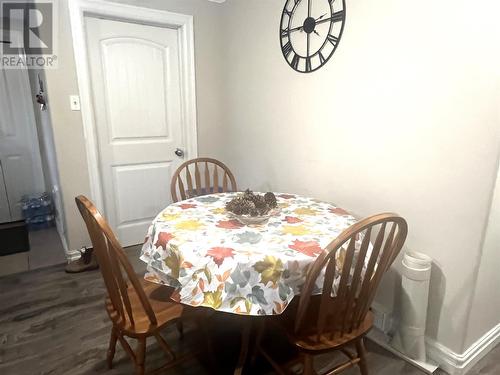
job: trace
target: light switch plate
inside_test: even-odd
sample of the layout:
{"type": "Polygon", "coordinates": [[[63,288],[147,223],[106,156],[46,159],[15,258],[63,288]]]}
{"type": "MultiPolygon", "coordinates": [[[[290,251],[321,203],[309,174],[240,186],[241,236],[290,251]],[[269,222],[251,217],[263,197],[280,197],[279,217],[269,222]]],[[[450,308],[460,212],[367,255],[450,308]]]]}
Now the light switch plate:
{"type": "Polygon", "coordinates": [[[80,99],[78,95],[71,95],[70,98],[70,107],[72,111],[80,111],[81,109],[80,103],[80,99]]]}

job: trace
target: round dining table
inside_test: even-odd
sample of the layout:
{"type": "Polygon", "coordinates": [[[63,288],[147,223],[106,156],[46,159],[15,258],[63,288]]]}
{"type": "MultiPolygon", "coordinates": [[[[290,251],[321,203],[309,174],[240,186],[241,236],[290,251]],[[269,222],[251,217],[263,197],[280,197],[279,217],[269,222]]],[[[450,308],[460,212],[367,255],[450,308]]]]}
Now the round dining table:
{"type": "MultiPolygon", "coordinates": [[[[239,193],[223,193],[196,197],[172,204],[159,213],[149,228],[140,256],[147,265],[146,280],[176,288],[171,298],[180,303],[196,307],[201,306],[224,312],[249,316],[256,316],[281,314],[300,290],[305,281],[308,269],[325,247],[343,231],[357,221],[351,214],[334,204],[299,195],[275,193],[278,205],[277,213],[265,223],[257,225],[243,225],[226,211],[225,205],[239,193]]],[[[316,283],[320,294],[323,281],[321,274],[316,283]]],[[[343,263],[341,258],[338,267],[343,263]]],[[[337,256],[342,257],[342,252],[337,256]]]]}

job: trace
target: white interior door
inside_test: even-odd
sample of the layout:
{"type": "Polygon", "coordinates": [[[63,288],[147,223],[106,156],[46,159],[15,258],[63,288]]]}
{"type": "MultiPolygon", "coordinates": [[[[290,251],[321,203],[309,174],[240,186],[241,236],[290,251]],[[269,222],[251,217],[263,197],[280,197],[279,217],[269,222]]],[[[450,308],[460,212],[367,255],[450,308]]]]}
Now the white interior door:
{"type": "Polygon", "coordinates": [[[45,188],[40,153],[39,144],[35,121],[28,76],[26,69],[11,69],[7,70],[0,70],[0,186],[0,208],[0,222],[8,222],[22,219],[21,200],[23,195],[43,192],[45,188]]]}
{"type": "Polygon", "coordinates": [[[124,246],[142,242],[148,226],[157,213],[171,202],[169,187],[171,176],[182,160],[175,155],[176,148],[184,149],[181,107],[178,31],[174,29],[98,18],[85,17],[85,25],[93,98],[94,113],[105,214],[124,246]]]}

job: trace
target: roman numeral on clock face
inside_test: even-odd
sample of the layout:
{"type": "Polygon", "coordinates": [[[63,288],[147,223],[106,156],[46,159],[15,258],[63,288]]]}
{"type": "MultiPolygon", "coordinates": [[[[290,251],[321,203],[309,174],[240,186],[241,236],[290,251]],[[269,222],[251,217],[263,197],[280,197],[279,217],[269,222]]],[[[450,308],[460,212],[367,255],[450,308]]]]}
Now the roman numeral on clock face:
{"type": "Polygon", "coordinates": [[[300,57],[296,54],[295,54],[292,59],[291,63],[290,64],[293,68],[297,70],[300,59],[300,57]]]}
{"type": "Polygon", "coordinates": [[[335,35],[328,34],[327,39],[331,44],[332,42],[332,46],[333,44],[335,47],[338,42],[338,37],[334,36],[335,35]]]}
{"type": "Polygon", "coordinates": [[[326,60],[321,51],[319,51],[318,54],[320,61],[321,66],[326,60]]]}
{"type": "Polygon", "coordinates": [[[344,18],[344,11],[342,10],[337,12],[336,12],[332,14],[331,18],[330,18],[332,23],[342,21],[344,18]]]}
{"type": "Polygon", "coordinates": [[[308,56],[307,58],[306,56],[305,71],[308,72],[312,71],[311,59],[312,58],[308,56]]]}
{"type": "Polygon", "coordinates": [[[285,45],[284,45],[282,50],[285,57],[288,57],[290,53],[291,53],[293,49],[291,44],[289,40],[285,45]]]}
{"type": "Polygon", "coordinates": [[[289,28],[285,28],[287,29],[281,29],[281,33],[280,33],[282,38],[284,38],[288,37],[289,33],[289,28]]]}

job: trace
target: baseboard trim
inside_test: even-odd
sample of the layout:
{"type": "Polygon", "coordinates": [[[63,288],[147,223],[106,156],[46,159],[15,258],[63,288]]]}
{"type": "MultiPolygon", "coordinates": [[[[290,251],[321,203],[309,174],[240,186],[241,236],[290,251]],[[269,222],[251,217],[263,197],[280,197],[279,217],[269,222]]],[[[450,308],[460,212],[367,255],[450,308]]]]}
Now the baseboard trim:
{"type": "Polygon", "coordinates": [[[62,235],[61,232],[60,233],[58,229],[58,231],[63,248],[66,254],[70,251],[69,248],[67,241],[63,233],[62,235]]]}
{"type": "Polygon", "coordinates": [[[424,362],[412,359],[392,346],[390,343],[390,337],[385,334],[380,330],[375,327],[367,334],[367,338],[371,340],[380,346],[409,363],[413,365],[428,374],[432,374],[438,369],[438,365],[434,363],[424,362]]]}
{"type": "Polygon", "coordinates": [[[494,327],[470,346],[464,353],[460,354],[456,353],[433,339],[426,338],[427,350],[428,357],[438,363],[440,368],[451,375],[463,375],[499,343],[500,343],[500,323],[494,327]]]}

